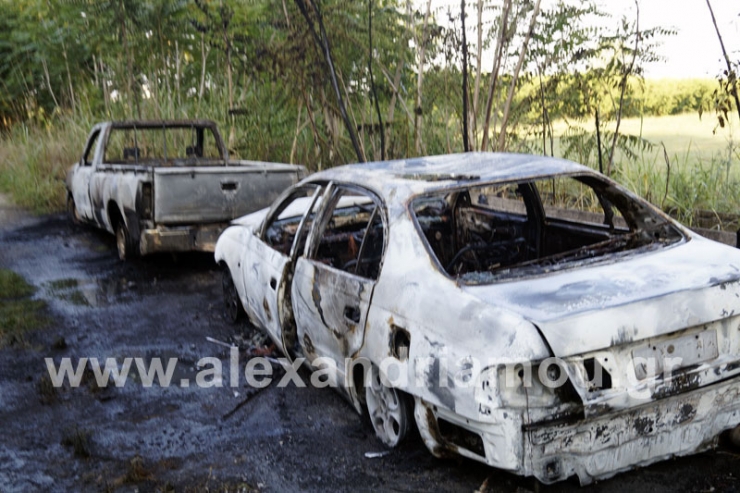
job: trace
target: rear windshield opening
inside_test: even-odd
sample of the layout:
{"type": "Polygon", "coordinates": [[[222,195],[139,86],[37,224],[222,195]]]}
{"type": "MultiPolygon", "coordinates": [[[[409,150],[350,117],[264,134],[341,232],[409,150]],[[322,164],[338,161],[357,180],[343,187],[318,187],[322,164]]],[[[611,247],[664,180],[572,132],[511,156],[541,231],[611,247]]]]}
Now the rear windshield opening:
{"type": "Polygon", "coordinates": [[[412,203],[412,210],[424,236],[441,267],[451,276],[470,283],[484,283],[515,275],[535,274],[555,270],[581,262],[596,261],[607,256],[646,247],[655,248],[678,241],[683,237],[674,226],[651,208],[635,200],[610,184],[592,176],[558,176],[538,180],[498,184],[476,185],[417,198],[412,203]]]}
{"type": "Polygon", "coordinates": [[[211,128],[199,126],[185,127],[177,127],[169,126],[155,127],[146,126],[142,127],[111,127],[103,158],[103,162],[107,164],[140,164],[154,166],[209,166],[222,161],[214,133],[211,128]]]}

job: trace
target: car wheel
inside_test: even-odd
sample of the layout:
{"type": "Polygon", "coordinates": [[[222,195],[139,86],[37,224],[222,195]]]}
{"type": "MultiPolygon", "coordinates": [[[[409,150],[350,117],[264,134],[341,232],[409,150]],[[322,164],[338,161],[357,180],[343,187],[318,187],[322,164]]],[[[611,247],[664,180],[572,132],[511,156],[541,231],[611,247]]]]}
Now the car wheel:
{"type": "Polygon", "coordinates": [[[82,221],[80,217],[73,197],[69,194],[67,201],[67,214],[69,219],[73,225],[80,225],[82,221]]]}
{"type": "Polygon", "coordinates": [[[365,391],[366,403],[370,419],[377,437],[386,445],[391,448],[395,447],[404,439],[410,428],[412,417],[412,406],[405,394],[396,389],[383,384],[378,367],[372,365],[370,382],[366,382],[365,391]]]}
{"type": "Polygon", "coordinates": [[[740,449],[740,426],[737,426],[737,427],[730,431],[729,434],[730,443],[736,448],[740,449]]]}
{"type": "Polygon", "coordinates": [[[133,242],[131,240],[130,235],[123,221],[119,221],[116,226],[115,233],[116,231],[116,244],[118,255],[120,260],[126,260],[132,258],[135,254],[135,250],[133,242]]]}
{"type": "Polygon", "coordinates": [[[233,324],[236,324],[244,319],[245,315],[245,312],[241,302],[230,272],[229,268],[224,268],[222,272],[222,285],[225,311],[227,320],[233,324]]]}

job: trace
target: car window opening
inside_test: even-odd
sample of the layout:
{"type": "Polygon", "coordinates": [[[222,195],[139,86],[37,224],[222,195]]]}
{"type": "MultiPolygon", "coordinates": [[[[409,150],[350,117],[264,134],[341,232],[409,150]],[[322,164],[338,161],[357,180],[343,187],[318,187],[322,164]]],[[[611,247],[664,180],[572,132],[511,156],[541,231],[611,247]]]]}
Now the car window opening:
{"type": "Polygon", "coordinates": [[[534,274],[560,269],[577,262],[589,262],[614,254],[673,243],[684,236],[655,212],[607,182],[588,176],[557,176],[538,180],[512,183],[475,185],[419,197],[412,202],[412,209],[423,234],[439,264],[449,275],[469,283],[485,283],[512,276],[534,274]]]}
{"type": "Polygon", "coordinates": [[[383,222],[378,205],[368,196],[343,189],[335,196],[333,210],[324,225],[319,237],[319,241],[311,258],[330,266],[368,279],[377,279],[381,262],[384,240],[383,222]]]}

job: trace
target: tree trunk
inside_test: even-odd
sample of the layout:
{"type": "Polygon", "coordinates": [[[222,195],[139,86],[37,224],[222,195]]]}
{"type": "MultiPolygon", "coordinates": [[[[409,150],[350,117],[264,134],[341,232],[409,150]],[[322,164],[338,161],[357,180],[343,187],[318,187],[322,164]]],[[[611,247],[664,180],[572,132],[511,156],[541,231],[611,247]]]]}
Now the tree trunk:
{"type": "Polygon", "coordinates": [[[632,60],[628,70],[622,74],[621,89],[619,103],[617,107],[616,120],[616,124],[609,155],[606,172],[607,176],[611,176],[611,173],[613,162],[619,131],[625,95],[629,76],[633,72],[637,57],[640,37],[639,22],[640,13],[639,10],[639,1],[635,0],[636,10],[635,43],[632,60]]]}
{"type": "Polygon", "coordinates": [[[76,100],[72,81],[71,74],[69,66],[67,52],[66,48],[66,44],[62,41],[63,55],[68,81],[69,90],[70,98],[72,105],[73,114],[76,114],[76,100]]]}
{"type": "Polygon", "coordinates": [[[473,99],[471,121],[471,130],[472,134],[470,140],[473,149],[478,149],[477,130],[479,109],[479,101],[482,71],[483,30],[482,22],[483,12],[483,0],[478,0],[477,5],[477,42],[476,65],[476,72],[473,99]]]}
{"type": "Polygon", "coordinates": [[[509,89],[504,109],[498,141],[497,150],[502,151],[505,149],[506,141],[506,130],[510,114],[511,107],[516,86],[521,68],[522,68],[527,51],[529,41],[534,30],[539,12],[540,8],[541,0],[537,0],[534,9],[527,33],[522,44],[520,51],[520,55],[515,69],[509,89]]]}
{"type": "Polygon", "coordinates": [[[603,163],[602,146],[601,139],[600,120],[600,116],[599,109],[597,103],[595,110],[595,122],[597,142],[598,158],[599,170],[602,175],[604,171],[603,168],[603,163]]]}
{"type": "MultiPolygon", "coordinates": [[[[416,36],[416,31],[414,28],[415,43],[419,51],[419,63],[417,69],[417,91],[414,112],[414,144],[415,152],[419,155],[423,153],[423,145],[421,137],[422,115],[422,89],[424,65],[425,61],[426,39],[426,34],[429,17],[430,17],[432,0],[428,0],[426,6],[426,10],[422,27],[421,41],[416,36]]],[[[411,18],[411,11],[410,2],[408,2],[409,17],[411,18]]]]}
{"type": "Polygon", "coordinates": [[[490,121],[493,101],[496,89],[497,81],[503,55],[503,48],[505,40],[505,35],[508,23],[508,18],[511,10],[512,0],[506,0],[504,6],[501,16],[495,57],[489,87],[485,115],[481,150],[486,152],[488,145],[489,137],[490,121]]]}
{"type": "Polygon", "coordinates": [[[385,160],[385,133],[376,88],[375,82],[372,69],[373,52],[372,43],[372,0],[368,0],[368,41],[369,45],[368,64],[368,68],[371,88],[378,120],[380,138],[381,156],[381,160],[385,160]]]}
{"type": "Polygon", "coordinates": [[[468,88],[468,54],[466,33],[465,20],[465,0],[461,0],[461,16],[462,38],[462,52],[463,56],[462,65],[462,76],[463,116],[462,120],[463,124],[463,148],[464,152],[470,152],[469,135],[469,127],[468,88]]]}
{"type": "Polygon", "coordinates": [[[711,14],[712,20],[723,54],[727,67],[728,77],[728,81],[732,82],[732,94],[734,98],[739,118],[740,116],[740,97],[738,94],[736,79],[737,81],[737,74],[733,71],[732,65],[725,48],[724,42],[719,30],[710,0],[706,0],[706,2],[711,14]]]}
{"type": "Polygon", "coordinates": [[[343,97],[340,90],[334,65],[328,38],[323,21],[318,0],[313,0],[309,3],[316,17],[320,35],[316,33],[313,23],[308,12],[307,5],[305,0],[295,0],[298,7],[304,17],[311,32],[317,44],[321,47],[329,73],[333,90],[334,90],[340,113],[346,128],[349,133],[352,144],[359,162],[364,162],[365,160],[358,140],[356,131],[349,119],[343,97]]]}
{"type": "Polygon", "coordinates": [[[48,90],[53,100],[56,107],[60,106],[59,105],[52,87],[47,64],[45,57],[42,57],[41,60],[44,73],[48,90]]]}
{"type": "Polygon", "coordinates": [[[546,147],[547,137],[547,122],[548,118],[546,105],[545,94],[542,79],[542,71],[540,67],[538,67],[539,84],[540,88],[540,94],[542,110],[542,121],[543,137],[542,135],[543,143],[543,155],[547,155],[546,147]]]}
{"type": "MultiPolygon", "coordinates": [[[[404,65],[404,61],[402,59],[398,64],[396,69],[396,73],[392,85],[392,95],[388,110],[388,115],[386,121],[391,126],[387,129],[388,135],[386,135],[386,142],[391,134],[393,130],[394,116],[395,108],[398,97],[398,88],[400,81],[404,65]]],[[[386,148],[386,155],[388,150],[386,148]]]]}
{"type": "Polygon", "coordinates": [[[207,59],[210,49],[210,47],[207,48],[205,41],[205,33],[201,33],[201,54],[202,58],[201,67],[201,72],[198,95],[198,107],[200,108],[201,101],[204,95],[205,87],[206,70],[207,64],[207,59]]]}

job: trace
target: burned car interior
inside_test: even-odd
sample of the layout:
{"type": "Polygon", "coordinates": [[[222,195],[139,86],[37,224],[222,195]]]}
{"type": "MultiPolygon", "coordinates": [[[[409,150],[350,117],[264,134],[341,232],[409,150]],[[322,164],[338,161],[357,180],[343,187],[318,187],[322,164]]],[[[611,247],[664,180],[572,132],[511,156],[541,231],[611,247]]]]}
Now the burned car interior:
{"type": "Polygon", "coordinates": [[[449,275],[470,283],[488,282],[515,274],[523,275],[559,269],[578,261],[594,261],[610,255],[642,248],[675,243],[684,237],[678,230],[622,193],[612,190],[608,184],[590,176],[568,176],[564,175],[529,181],[491,184],[472,184],[466,187],[450,189],[419,197],[412,202],[411,208],[419,226],[441,268],[449,275]]]}
{"type": "Polygon", "coordinates": [[[332,213],[327,215],[320,229],[321,235],[314,251],[309,253],[309,257],[338,269],[367,278],[376,279],[378,275],[382,256],[384,232],[382,218],[379,205],[364,195],[340,188],[333,196],[331,206],[332,213]]]}
{"type": "MultiPolygon", "coordinates": [[[[334,268],[370,279],[376,279],[379,273],[384,242],[384,226],[379,201],[375,200],[364,193],[338,186],[329,199],[327,211],[318,230],[319,240],[308,253],[308,257],[334,268]]],[[[296,214],[300,209],[302,203],[307,209],[313,199],[307,195],[320,192],[318,188],[306,188],[299,191],[286,201],[274,220],[266,229],[265,242],[285,255],[290,254],[303,214],[296,214]]],[[[306,214],[300,240],[296,245],[296,252],[302,253],[322,198],[317,196],[310,214],[306,214]]]]}

